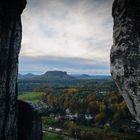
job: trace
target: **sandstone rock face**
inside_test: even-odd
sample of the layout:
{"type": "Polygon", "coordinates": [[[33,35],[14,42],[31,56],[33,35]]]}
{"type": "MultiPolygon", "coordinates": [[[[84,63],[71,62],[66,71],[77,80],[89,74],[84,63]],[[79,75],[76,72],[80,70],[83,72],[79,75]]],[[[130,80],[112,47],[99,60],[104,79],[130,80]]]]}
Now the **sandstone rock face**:
{"type": "Polygon", "coordinates": [[[41,117],[39,113],[38,112],[37,108],[33,105],[29,103],[21,101],[20,102],[19,100],[18,105],[19,103],[18,108],[19,113],[18,118],[18,140],[42,140],[42,130],[41,117]]]}
{"type": "Polygon", "coordinates": [[[18,105],[17,96],[17,84],[18,62],[18,57],[21,45],[22,31],[21,18],[21,14],[26,4],[26,0],[1,0],[0,3],[0,140],[41,140],[42,136],[41,123],[41,119],[39,115],[32,106],[26,103],[20,101],[18,105]]]}
{"type": "Polygon", "coordinates": [[[0,3],[0,140],[16,140],[17,138],[17,81],[18,61],[18,55],[20,50],[21,42],[21,36],[22,38],[21,31],[21,20],[20,15],[22,11],[25,6],[25,0],[11,0],[13,1],[7,0],[1,0],[0,3]],[[20,3],[24,2],[23,3],[23,4],[20,3]]]}
{"type": "Polygon", "coordinates": [[[124,98],[131,113],[140,124],[140,0],[115,0],[113,4],[113,10],[112,12],[114,20],[114,31],[113,35],[114,39],[114,43],[111,50],[111,56],[110,54],[111,62],[111,73],[120,91],[120,92],[124,98]]]}

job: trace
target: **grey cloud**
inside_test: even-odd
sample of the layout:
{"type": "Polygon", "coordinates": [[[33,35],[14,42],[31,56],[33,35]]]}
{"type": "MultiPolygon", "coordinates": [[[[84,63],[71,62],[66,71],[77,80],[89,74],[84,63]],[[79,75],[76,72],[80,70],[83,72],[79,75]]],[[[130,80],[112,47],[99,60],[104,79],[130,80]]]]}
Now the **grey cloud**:
{"type": "Polygon", "coordinates": [[[100,61],[95,61],[86,59],[70,58],[51,57],[46,56],[42,56],[40,57],[20,57],[20,67],[21,71],[20,72],[22,73],[26,71],[30,72],[32,71],[42,73],[40,72],[44,72],[48,70],[65,70],[69,72],[70,73],[86,73],[93,74],[96,70],[96,73],[101,74],[101,72],[103,73],[109,70],[108,64],[100,61]],[[24,65],[25,64],[27,65],[24,65]]]}
{"type": "Polygon", "coordinates": [[[112,26],[111,11],[111,7],[113,0],[28,0],[28,4],[23,16],[23,46],[21,54],[20,65],[20,71],[31,71],[32,67],[35,71],[39,71],[41,72],[47,69],[65,69],[69,71],[78,72],[95,73],[109,73],[109,50],[111,46],[112,38],[112,26]],[[28,52],[36,52],[33,50],[37,49],[37,53],[40,47],[45,53],[45,46],[48,53],[50,48],[55,46],[48,46],[50,40],[54,42],[58,39],[63,39],[64,44],[56,44],[59,46],[66,45],[62,47],[68,48],[67,44],[71,38],[75,40],[75,41],[79,42],[81,48],[87,49],[86,55],[91,55],[91,59],[86,59],[81,55],[79,59],[77,58],[68,56],[64,53],[63,58],[57,56],[57,52],[55,55],[52,50],[53,54],[47,57],[44,56],[40,57],[31,57],[28,52]],[[69,25],[72,25],[75,20],[80,23],[86,24],[88,28],[87,34],[80,34],[76,35],[69,32],[69,25]],[[98,53],[99,59],[95,58],[94,53],[98,53]],[[26,56],[29,55],[29,57],[26,56]]]}

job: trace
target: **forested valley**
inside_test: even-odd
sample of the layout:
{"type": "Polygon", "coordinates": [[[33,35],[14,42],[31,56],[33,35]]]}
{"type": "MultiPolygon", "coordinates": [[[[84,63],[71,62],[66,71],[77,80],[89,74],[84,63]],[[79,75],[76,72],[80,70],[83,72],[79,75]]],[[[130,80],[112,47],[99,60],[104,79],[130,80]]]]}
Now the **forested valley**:
{"type": "Polygon", "coordinates": [[[130,114],[128,109],[113,80],[109,77],[85,77],[72,77],[66,75],[62,78],[57,75],[57,77],[49,78],[40,77],[24,78],[19,80],[19,99],[34,103],[42,116],[42,123],[44,135],[44,140],[48,138],[61,139],[77,138],[83,140],[91,140],[95,139],[99,140],[103,138],[109,140],[121,140],[125,139],[130,140],[136,140],[140,138],[139,135],[140,127],[130,114]],[[20,87],[22,84],[22,90],[20,87]]]}

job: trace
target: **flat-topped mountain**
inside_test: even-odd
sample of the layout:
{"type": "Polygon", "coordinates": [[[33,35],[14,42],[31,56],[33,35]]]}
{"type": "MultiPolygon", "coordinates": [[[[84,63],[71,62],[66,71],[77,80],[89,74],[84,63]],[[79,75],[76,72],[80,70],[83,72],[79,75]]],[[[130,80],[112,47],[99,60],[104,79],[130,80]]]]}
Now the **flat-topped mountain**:
{"type": "Polygon", "coordinates": [[[60,79],[64,80],[67,79],[65,80],[70,79],[72,79],[74,77],[69,75],[68,76],[67,72],[61,71],[47,71],[47,72],[41,75],[35,75],[31,73],[29,73],[25,75],[23,75],[19,74],[18,78],[20,79],[24,79],[39,80],[62,80],[60,79]]]}
{"type": "Polygon", "coordinates": [[[68,72],[58,71],[49,71],[42,75],[43,77],[51,79],[49,78],[73,78],[71,76],[66,73],[68,72]]]}

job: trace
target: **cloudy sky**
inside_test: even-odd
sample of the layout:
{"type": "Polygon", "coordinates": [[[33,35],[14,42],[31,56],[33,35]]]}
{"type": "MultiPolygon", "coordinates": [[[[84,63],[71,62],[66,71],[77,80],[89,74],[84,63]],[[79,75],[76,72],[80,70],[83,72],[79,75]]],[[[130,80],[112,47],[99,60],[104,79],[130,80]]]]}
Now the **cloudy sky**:
{"type": "Polygon", "coordinates": [[[30,72],[38,74],[43,73],[49,70],[59,70],[66,71],[69,73],[82,74],[80,73],[91,74],[109,74],[109,56],[110,50],[112,43],[112,19],[111,14],[112,0],[28,0],[28,4],[22,16],[23,28],[23,34],[22,47],[20,55],[20,64],[19,73],[26,73],[30,72]]]}

